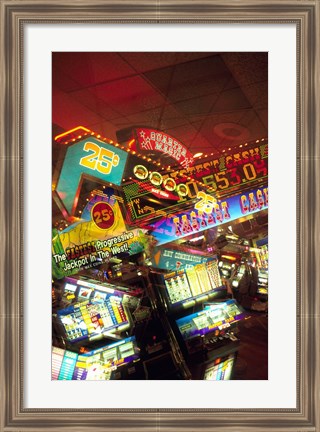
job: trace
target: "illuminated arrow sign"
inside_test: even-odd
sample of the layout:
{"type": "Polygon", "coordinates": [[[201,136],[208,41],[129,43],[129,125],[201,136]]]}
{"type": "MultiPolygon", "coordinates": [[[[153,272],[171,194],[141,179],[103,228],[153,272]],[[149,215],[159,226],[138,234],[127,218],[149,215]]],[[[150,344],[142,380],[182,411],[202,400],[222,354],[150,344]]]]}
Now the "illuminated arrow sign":
{"type": "Polygon", "coordinates": [[[123,174],[128,154],[121,150],[107,144],[93,137],[89,137],[72,145],[68,148],[61,171],[56,190],[70,215],[74,213],[77,204],[77,200],[80,190],[83,177],[88,176],[96,178],[117,185],[121,184],[123,174]]]}

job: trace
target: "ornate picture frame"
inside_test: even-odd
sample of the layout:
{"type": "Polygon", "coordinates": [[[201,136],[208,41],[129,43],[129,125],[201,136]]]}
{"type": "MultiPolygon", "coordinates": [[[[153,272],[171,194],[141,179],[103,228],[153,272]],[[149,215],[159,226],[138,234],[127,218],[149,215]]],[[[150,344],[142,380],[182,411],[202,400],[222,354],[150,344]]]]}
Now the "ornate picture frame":
{"type": "Polygon", "coordinates": [[[319,129],[319,76],[320,4],[318,0],[247,0],[225,2],[221,0],[145,2],[126,0],[88,2],[81,0],[74,4],[69,4],[63,0],[15,0],[1,0],[1,59],[0,63],[1,163],[1,232],[2,248],[0,277],[1,281],[1,362],[3,366],[0,372],[1,394],[1,431],[51,430],[128,431],[200,431],[243,430],[262,431],[275,430],[298,431],[316,431],[320,429],[319,412],[319,331],[319,266],[317,262],[318,243],[320,226],[319,221],[319,129]],[[23,327],[24,311],[22,290],[24,279],[23,251],[24,241],[23,167],[24,125],[23,93],[24,89],[23,64],[23,50],[24,28],[27,23],[43,24],[48,23],[165,23],[178,26],[182,23],[254,23],[295,24],[297,31],[297,227],[297,402],[295,409],[82,409],[42,409],[24,408],[23,396],[24,386],[23,360],[24,354],[23,327]]]}

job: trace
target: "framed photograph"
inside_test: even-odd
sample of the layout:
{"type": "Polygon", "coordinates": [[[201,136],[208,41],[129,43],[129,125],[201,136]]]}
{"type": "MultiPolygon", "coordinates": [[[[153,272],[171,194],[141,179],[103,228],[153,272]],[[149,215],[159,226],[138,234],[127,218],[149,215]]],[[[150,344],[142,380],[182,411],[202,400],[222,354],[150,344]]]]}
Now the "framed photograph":
{"type": "Polygon", "coordinates": [[[1,4],[1,198],[1,234],[3,249],[1,259],[1,431],[51,430],[120,431],[173,431],[268,430],[319,431],[319,292],[318,240],[319,84],[319,1],[313,0],[240,1],[150,2],[121,1],[68,4],[61,0],[15,1],[0,0],[1,4]],[[253,351],[237,349],[237,325],[254,338],[253,351]],[[244,293],[242,281],[249,272],[252,286],[256,270],[258,274],[254,294],[244,293]],[[241,235],[256,230],[259,235],[244,243],[241,235]],[[91,232],[82,242],[73,239],[86,228],[91,232]],[[158,330],[159,316],[167,338],[160,338],[158,330]],[[217,226],[210,235],[202,227],[217,226]],[[255,319],[264,332],[256,334],[255,319]],[[173,235],[178,245],[170,248],[173,235]]]}

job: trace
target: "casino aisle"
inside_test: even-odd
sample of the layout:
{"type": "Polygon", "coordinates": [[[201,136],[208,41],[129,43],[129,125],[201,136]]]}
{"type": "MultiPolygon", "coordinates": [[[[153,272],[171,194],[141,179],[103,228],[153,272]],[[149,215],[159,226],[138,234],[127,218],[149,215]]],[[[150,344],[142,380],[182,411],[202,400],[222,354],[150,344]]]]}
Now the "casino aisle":
{"type": "Polygon", "coordinates": [[[53,53],[52,178],[52,380],[111,380],[268,380],[268,202],[267,53],[122,53],[81,53],[53,53]],[[259,102],[253,95],[260,94],[259,102]]]}
{"type": "Polygon", "coordinates": [[[240,326],[241,342],[237,362],[233,379],[238,380],[268,380],[268,318],[266,314],[257,312],[251,315],[251,319],[247,321],[240,326]]]}

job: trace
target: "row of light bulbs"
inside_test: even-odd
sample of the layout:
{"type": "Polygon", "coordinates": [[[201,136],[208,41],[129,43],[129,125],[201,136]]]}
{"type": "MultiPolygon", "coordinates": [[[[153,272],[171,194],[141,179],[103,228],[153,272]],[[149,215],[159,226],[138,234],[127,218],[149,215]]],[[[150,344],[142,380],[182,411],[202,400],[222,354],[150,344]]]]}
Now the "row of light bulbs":
{"type": "MultiPolygon", "coordinates": [[[[262,138],[259,140],[260,139],[253,141],[244,143],[244,144],[237,145],[231,148],[230,146],[228,149],[224,149],[223,148],[222,153],[224,153],[227,151],[234,151],[239,148],[247,147],[248,145],[257,144],[266,140],[266,138],[262,138]]],[[[209,156],[213,156],[214,154],[215,153],[206,154],[204,155],[199,153],[199,156],[197,156],[197,153],[194,157],[198,160],[196,161],[208,158],[209,156]]]]}
{"type": "MultiPolygon", "coordinates": [[[[161,165],[160,161],[155,161],[148,157],[128,148],[126,148],[118,143],[115,143],[111,140],[109,140],[99,134],[92,131],[89,131],[77,136],[77,138],[73,138],[70,140],[65,141],[62,143],[66,145],[72,143],[73,143],[87,136],[95,136],[96,138],[116,147],[128,152],[129,153],[138,157],[159,167],[161,166],[160,171],[167,171],[171,170],[171,165],[166,167],[161,165]]],[[[210,192],[213,188],[209,186],[198,180],[192,178],[189,176],[185,178],[198,184],[203,187],[207,187],[210,192]]],[[[124,179],[121,181],[125,182],[133,179],[130,177],[128,179],[124,179]]],[[[186,176],[181,175],[182,178],[186,176]]],[[[112,186],[111,182],[109,186],[112,186]]]]}
{"type": "MultiPolygon", "coordinates": [[[[161,166],[161,162],[153,160],[153,159],[135,151],[120,144],[104,137],[102,135],[86,129],[87,131],[77,136],[77,138],[73,138],[62,143],[66,145],[77,141],[87,136],[94,136],[99,139],[113,146],[129,153],[130,154],[135,155],[140,158],[161,168],[159,169],[167,171],[171,169],[171,165],[167,166],[161,166]]],[[[243,144],[237,145],[232,148],[230,147],[227,149],[223,149],[221,153],[225,153],[227,151],[235,151],[236,149],[246,147],[255,143],[257,144],[261,142],[264,142],[266,138],[262,138],[255,141],[247,142],[243,144]]],[[[214,155],[213,151],[212,153],[203,155],[196,157],[196,160],[199,161],[207,158],[214,155]]]]}
{"type": "MultiPolygon", "coordinates": [[[[145,161],[152,163],[156,166],[162,168],[157,168],[162,171],[166,170],[167,171],[171,170],[171,165],[166,167],[161,165],[160,161],[156,161],[151,158],[136,152],[136,151],[119,144],[120,143],[115,142],[104,137],[99,134],[87,129],[81,134],[80,134],[75,138],[70,139],[63,142],[64,145],[70,144],[75,142],[85,137],[90,136],[94,136],[99,139],[122,150],[126,151],[130,154],[135,155],[145,161]]],[[[233,151],[237,148],[242,148],[255,143],[257,144],[265,141],[265,137],[261,139],[247,143],[241,144],[232,148],[224,149],[222,151],[223,154],[227,151],[233,151]]],[[[189,181],[191,181],[205,188],[209,191],[215,190],[214,188],[204,183],[189,176],[186,177],[182,174],[177,174],[181,177],[185,177],[189,181]]],[[[214,153],[209,154],[206,154],[195,159],[198,161],[202,160],[214,155],[214,153]]],[[[122,182],[130,181],[132,180],[132,176],[127,179],[123,179],[122,182]]],[[[79,210],[78,213],[81,214],[83,210],[79,210]]],[[[113,186],[113,184],[109,182],[109,186],[113,186]]],[[[86,202],[88,202],[90,198],[86,198],[86,202]]],[[[103,189],[105,189],[106,185],[103,185],[103,189]]],[[[84,208],[86,204],[82,207],[84,208]]]]}

